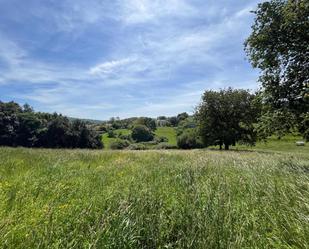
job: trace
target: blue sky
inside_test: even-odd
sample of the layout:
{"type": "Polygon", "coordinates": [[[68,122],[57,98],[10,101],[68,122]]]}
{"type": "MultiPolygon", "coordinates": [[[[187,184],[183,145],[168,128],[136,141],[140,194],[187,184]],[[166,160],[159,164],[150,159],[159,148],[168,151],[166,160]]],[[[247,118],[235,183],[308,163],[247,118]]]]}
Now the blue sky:
{"type": "Polygon", "coordinates": [[[154,117],[161,115],[171,116],[184,111],[192,112],[200,100],[201,94],[207,89],[217,89],[231,86],[235,88],[257,89],[258,72],[252,69],[246,58],[243,48],[244,39],[249,35],[254,16],[250,13],[260,1],[252,0],[100,0],[0,0],[0,100],[5,101],[13,100],[22,104],[27,102],[39,111],[58,112],[74,117],[100,119],[106,119],[113,117],[149,116],[154,117]]]}

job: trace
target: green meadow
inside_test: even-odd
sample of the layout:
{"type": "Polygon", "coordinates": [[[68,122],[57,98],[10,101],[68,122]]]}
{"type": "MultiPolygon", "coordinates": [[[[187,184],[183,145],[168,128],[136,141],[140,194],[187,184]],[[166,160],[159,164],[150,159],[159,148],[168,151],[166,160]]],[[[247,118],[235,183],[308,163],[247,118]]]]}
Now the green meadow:
{"type": "MultiPolygon", "coordinates": [[[[110,149],[110,146],[112,142],[116,141],[117,138],[116,137],[114,138],[109,138],[107,133],[104,133],[102,137],[102,141],[104,145],[105,150],[106,149],[110,149]]],[[[132,133],[131,130],[127,129],[119,129],[114,131],[114,132],[116,135],[116,136],[120,134],[125,135],[130,135],[132,133]]]]}
{"type": "Polygon", "coordinates": [[[278,152],[270,150],[244,151],[193,150],[189,151],[112,151],[28,149],[20,148],[0,148],[0,248],[159,248],[309,248],[309,155],[308,146],[301,148],[303,152],[278,152]]]}
{"type": "MultiPolygon", "coordinates": [[[[166,137],[168,140],[168,144],[173,145],[177,145],[176,136],[176,131],[174,127],[159,127],[154,131],[155,136],[160,137],[166,137]]],[[[109,138],[107,133],[104,133],[102,137],[103,145],[104,143],[104,148],[109,151],[111,143],[117,140],[117,138],[109,138]]],[[[116,136],[120,134],[125,135],[129,135],[133,132],[131,130],[127,129],[119,129],[114,131],[114,132],[116,135],[116,136]]],[[[152,146],[147,146],[150,147],[152,146]]]]}

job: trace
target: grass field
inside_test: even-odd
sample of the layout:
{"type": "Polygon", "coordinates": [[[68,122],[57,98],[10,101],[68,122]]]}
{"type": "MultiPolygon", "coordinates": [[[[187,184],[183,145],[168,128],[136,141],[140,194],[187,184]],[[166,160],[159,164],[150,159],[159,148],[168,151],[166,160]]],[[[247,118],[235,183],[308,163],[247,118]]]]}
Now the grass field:
{"type": "MultiPolygon", "coordinates": [[[[155,132],[154,132],[156,136],[163,136],[168,138],[168,143],[172,145],[177,145],[176,138],[176,133],[175,128],[171,127],[158,127],[155,132]]],[[[104,133],[102,139],[104,146],[105,149],[108,150],[110,149],[110,145],[114,140],[115,142],[116,138],[109,138],[107,133],[104,133]]],[[[120,133],[124,135],[127,135],[131,134],[131,130],[127,129],[119,129],[114,131],[116,132],[114,133],[118,134],[120,133]]]]}
{"type": "Polygon", "coordinates": [[[240,152],[235,151],[225,152],[204,150],[182,151],[102,151],[76,150],[57,150],[0,148],[0,248],[7,248],[197,248],[309,248],[309,153],[240,152]]]}
{"type": "MultiPolygon", "coordinates": [[[[105,149],[108,150],[110,149],[110,144],[116,140],[118,138],[109,138],[107,133],[105,133],[104,135],[103,133],[102,139],[104,146],[105,149]]],[[[121,133],[123,135],[127,135],[131,134],[131,130],[127,129],[117,129],[119,130],[115,130],[114,133],[118,135],[119,134],[121,133]]]]}
{"type": "Polygon", "coordinates": [[[155,132],[156,136],[163,136],[168,138],[168,143],[172,145],[177,145],[176,136],[176,131],[174,127],[158,127],[156,131],[155,132]]]}
{"type": "MultiPolygon", "coordinates": [[[[266,143],[264,142],[257,142],[256,146],[251,147],[242,145],[232,146],[230,149],[235,150],[263,151],[284,152],[309,153],[309,144],[303,147],[297,147],[295,144],[296,141],[301,141],[304,139],[300,136],[294,135],[287,135],[279,140],[275,137],[269,138],[266,143]]],[[[154,134],[157,136],[163,136],[168,138],[168,143],[172,145],[177,145],[176,134],[175,128],[171,127],[158,127],[154,134]]],[[[106,150],[110,150],[110,144],[117,139],[115,138],[108,138],[107,133],[105,133],[102,139],[106,150]]],[[[128,135],[132,132],[128,129],[119,129],[114,132],[117,134],[121,133],[124,135],[128,135]]],[[[210,147],[210,149],[216,149],[219,147],[210,147]]]]}

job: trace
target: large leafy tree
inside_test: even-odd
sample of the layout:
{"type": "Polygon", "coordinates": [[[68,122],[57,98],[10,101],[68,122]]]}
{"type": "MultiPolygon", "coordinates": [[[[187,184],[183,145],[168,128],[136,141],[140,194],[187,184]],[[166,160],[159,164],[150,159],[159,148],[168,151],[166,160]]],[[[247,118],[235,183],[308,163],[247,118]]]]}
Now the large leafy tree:
{"type": "Polygon", "coordinates": [[[19,126],[19,121],[18,116],[21,112],[22,114],[22,109],[18,104],[13,102],[5,103],[4,103],[0,101],[0,145],[6,145],[13,146],[16,144],[18,135],[17,130],[19,126]]]}
{"type": "Polygon", "coordinates": [[[205,146],[216,145],[220,145],[220,150],[224,144],[226,150],[229,150],[230,145],[234,145],[238,142],[253,145],[256,141],[256,134],[254,130],[254,124],[257,120],[258,115],[260,111],[259,105],[255,104],[255,95],[251,94],[245,90],[234,90],[230,88],[225,90],[215,91],[206,91],[203,96],[202,101],[197,108],[196,116],[200,132],[201,137],[205,146]]]}
{"type": "MultiPolygon", "coordinates": [[[[261,70],[260,81],[262,85],[263,99],[265,106],[265,112],[266,116],[263,120],[268,120],[276,116],[287,117],[286,123],[290,124],[290,127],[282,126],[285,131],[289,130],[295,126],[304,134],[308,127],[304,127],[304,121],[308,115],[309,107],[309,0],[272,0],[261,3],[254,12],[255,16],[255,21],[252,27],[252,32],[245,44],[245,48],[249,58],[253,66],[261,70]],[[291,122],[291,117],[294,117],[293,122],[291,122]]],[[[280,126],[267,129],[270,131],[280,129],[280,126]]],[[[277,122],[269,122],[273,127],[277,122]]]]}
{"type": "Polygon", "coordinates": [[[133,129],[132,130],[132,139],[136,141],[137,142],[145,142],[153,140],[154,136],[152,132],[147,126],[143,125],[135,125],[133,129]]]}

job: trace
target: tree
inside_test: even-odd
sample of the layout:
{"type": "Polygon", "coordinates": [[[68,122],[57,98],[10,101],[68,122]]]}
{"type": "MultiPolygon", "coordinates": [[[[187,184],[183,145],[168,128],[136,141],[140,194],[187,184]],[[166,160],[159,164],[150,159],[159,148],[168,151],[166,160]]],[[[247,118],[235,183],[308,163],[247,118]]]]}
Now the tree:
{"type": "Polygon", "coordinates": [[[178,136],[177,137],[177,146],[182,149],[190,149],[199,148],[203,147],[202,142],[201,142],[197,132],[196,129],[186,129],[178,136]]]}
{"type": "Polygon", "coordinates": [[[17,142],[17,135],[18,137],[17,131],[19,124],[18,114],[22,113],[22,109],[18,104],[14,102],[4,103],[0,101],[0,145],[15,146],[16,146],[17,142]]]}
{"type": "Polygon", "coordinates": [[[100,136],[88,127],[83,121],[77,120],[72,122],[67,118],[56,113],[52,114],[44,113],[37,113],[27,104],[22,108],[15,102],[4,103],[0,101],[0,145],[13,146],[38,147],[59,148],[102,148],[103,146],[100,136]]]}
{"type": "Polygon", "coordinates": [[[177,117],[176,117],[172,116],[174,117],[169,117],[168,120],[171,126],[173,127],[177,126],[178,122],[177,124],[177,117]]]}
{"type": "MultiPolygon", "coordinates": [[[[264,93],[264,104],[269,106],[273,111],[284,113],[291,112],[287,117],[294,116],[294,126],[298,127],[301,133],[304,129],[299,125],[304,123],[304,117],[308,116],[309,106],[309,17],[309,0],[271,0],[258,5],[257,10],[253,12],[255,15],[255,21],[252,27],[252,32],[245,44],[245,49],[253,67],[261,69],[261,74],[259,80],[262,85],[262,89],[264,93]]],[[[270,110],[266,109],[269,116],[270,110]]]]}
{"type": "Polygon", "coordinates": [[[40,138],[42,129],[43,129],[41,120],[35,114],[35,113],[27,111],[24,112],[17,115],[18,119],[18,126],[16,129],[18,145],[28,147],[32,147],[36,146],[40,138]]]}
{"type": "Polygon", "coordinates": [[[69,134],[70,147],[75,148],[91,148],[93,149],[98,148],[103,148],[103,144],[102,144],[100,136],[92,130],[88,128],[86,124],[82,121],[80,120],[74,120],[72,124],[71,125],[71,131],[69,134]]]}
{"type": "Polygon", "coordinates": [[[234,90],[230,88],[218,92],[214,91],[206,91],[203,96],[201,104],[197,108],[196,116],[199,128],[200,135],[205,146],[216,145],[220,145],[220,150],[224,144],[226,150],[228,150],[230,145],[234,145],[238,142],[253,145],[257,139],[253,124],[257,121],[259,110],[259,106],[253,101],[256,96],[245,90],[234,90]]]}
{"type": "Polygon", "coordinates": [[[185,112],[178,114],[177,117],[177,125],[182,121],[188,118],[190,116],[185,112]]]}
{"type": "Polygon", "coordinates": [[[132,139],[136,141],[137,142],[145,142],[153,140],[154,136],[150,129],[144,125],[136,125],[132,130],[132,139]]]}
{"type": "Polygon", "coordinates": [[[127,148],[130,144],[130,142],[126,140],[118,139],[117,139],[110,144],[110,148],[113,150],[119,150],[127,148]]]}
{"type": "Polygon", "coordinates": [[[64,117],[59,115],[48,123],[47,130],[45,137],[45,142],[47,146],[47,147],[56,148],[63,148],[72,147],[69,145],[70,139],[70,123],[68,119],[64,117]]]}
{"type": "Polygon", "coordinates": [[[146,117],[141,117],[139,118],[134,121],[134,125],[143,125],[150,129],[152,131],[156,130],[156,123],[154,119],[146,117]]]}

